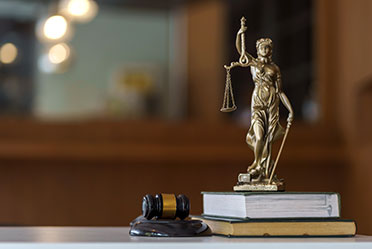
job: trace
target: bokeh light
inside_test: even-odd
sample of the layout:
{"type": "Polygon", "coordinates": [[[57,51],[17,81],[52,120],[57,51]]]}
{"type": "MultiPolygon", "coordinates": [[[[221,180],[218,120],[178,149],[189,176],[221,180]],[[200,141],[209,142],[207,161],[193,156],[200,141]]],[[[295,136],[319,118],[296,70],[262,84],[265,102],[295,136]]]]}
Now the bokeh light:
{"type": "Polygon", "coordinates": [[[62,0],[60,3],[60,10],[63,14],[76,21],[87,22],[93,19],[96,15],[98,11],[98,6],[95,1],[91,0],[62,0]]]}
{"type": "Polygon", "coordinates": [[[44,73],[48,73],[48,74],[57,72],[58,66],[57,68],[57,64],[55,64],[51,63],[49,59],[48,54],[43,54],[39,57],[38,62],[38,66],[40,71],[44,73]]]}
{"type": "Polygon", "coordinates": [[[14,62],[17,57],[18,53],[18,49],[17,48],[14,44],[10,43],[7,43],[3,45],[0,50],[0,61],[5,64],[10,64],[14,62]]]}
{"type": "Polygon", "coordinates": [[[68,45],[64,43],[60,43],[51,47],[48,52],[48,57],[51,63],[55,64],[59,64],[65,61],[69,58],[70,54],[70,49],[68,45]]]}
{"type": "Polygon", "coordinates": [[[87,14],[90,8],[90,1],[88,0],[72,0],[68,2],[67,8],[68,10],[71,15],[76,16],[83,16],[87,14]]]}
{"type": "Polygon", "coordinates": [[[60,15],[55,15],[50,17],[45,21],[43,28],[43,33],[45,37],[52,40],[56,40],[60,39],[67,34],[68,24],[67,19],[60,15]]]}

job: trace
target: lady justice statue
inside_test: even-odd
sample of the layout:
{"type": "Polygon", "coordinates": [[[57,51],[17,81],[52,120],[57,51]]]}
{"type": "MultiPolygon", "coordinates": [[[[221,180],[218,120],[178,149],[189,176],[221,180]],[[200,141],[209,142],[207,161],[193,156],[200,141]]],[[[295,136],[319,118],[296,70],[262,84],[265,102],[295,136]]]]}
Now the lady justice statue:
{"type": "Polygon", "coordinates": [[[272,55],[273,45],[271,39],[267,38],[259,39],[256,43],[257,59],[245,51],[245,38],[244,34],[246,29],[244,16],[241,20],[241,27],[237,34],[236,43],[236,47],[240,55],[239,62],[232,62],[229,66],[225,66],[227,73],[226,85],[223,104],[221,111],[225,112],[234,111],[236,107],[233,94],[231,82],[230,70],[235,67],[250,67],[253,81],[255,85],[251,100],[251,124],[246,137],[246,141],[249,147],[253,150],[255,158],[252,164],[248,167],[247,172],[239,174],[238,183],[234,188],[235,191],[273,191],[284,190],[284,181],[277,178],[275,174],[275,170],[282,150],[290,127],[293,120],[293,109],[287,97],[281,87],[281,76],[279,68],[272,60],[272,55]],[[279,122],[279,106],[280,102],[285,106],[289,113],[287,120],[287,127],[285,130],[279,122]],[[275,162],[272,157],[272,146],[273,142],[283,137],[275,162]]]}

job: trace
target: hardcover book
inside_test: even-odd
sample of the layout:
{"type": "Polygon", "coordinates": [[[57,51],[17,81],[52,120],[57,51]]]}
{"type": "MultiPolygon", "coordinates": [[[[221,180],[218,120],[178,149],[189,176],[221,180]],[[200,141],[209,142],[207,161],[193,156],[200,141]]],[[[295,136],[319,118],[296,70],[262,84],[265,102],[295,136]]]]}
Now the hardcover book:
{"type": "Polygon", "coordinates": [[[264,236],[285,237],[311,237],[334,236],[347,237],[356,235],[356,225],[353,220],[335,219],[272,219],[250,220],[233,219],[204,216],[200,218],[212,229],[213,234],[231,237],[260,237],[264,236]]]}
{"type": "Polygon", "coordinates": [[[304,192],[202,192],[203,196],[203,215],[213,216],[230,217],[245,219],[280,218],[340,218],[340,197],[338,193],[324,192],[326,193],[304,192]]]}

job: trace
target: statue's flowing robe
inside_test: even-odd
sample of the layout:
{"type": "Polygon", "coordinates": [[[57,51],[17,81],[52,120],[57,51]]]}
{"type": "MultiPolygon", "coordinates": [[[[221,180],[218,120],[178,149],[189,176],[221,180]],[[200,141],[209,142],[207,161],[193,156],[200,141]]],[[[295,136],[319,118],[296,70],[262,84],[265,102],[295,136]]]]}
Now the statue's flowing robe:
{"type": "Polygon", "coordinates": [[[264,146],[261,156],[255,159],[259,167],[267,170],[272,166],[271,153],[271,146],[273,142],[281,137],[285,133],[285,129],[279,124],[279,107],[280,99],[275,82],[280,73],[276,71],[276,66],[273,64],[267,64],[260,67],[251,66],[251,70],[255,87],[252,95],[251,106],[251,125],[247,135],[247,143],[253,151],[256,144],[256,139],[254,131],[254,126],[259,127],[263,134],[264,146]]]}

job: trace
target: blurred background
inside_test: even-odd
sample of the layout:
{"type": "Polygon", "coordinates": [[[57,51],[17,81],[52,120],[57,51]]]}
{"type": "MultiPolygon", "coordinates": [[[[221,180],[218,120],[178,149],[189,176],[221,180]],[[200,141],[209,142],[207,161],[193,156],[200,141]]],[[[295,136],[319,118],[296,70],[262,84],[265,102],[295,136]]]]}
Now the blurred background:
{"type": "MultiPolygon", "coordinates": [[[[269,37],[274,41],[273,61],[281,68],[284,90],[295,109],[295,119],[278,166],[278,175],[286,180],[287,191],[334,191],[342,194],[342,217],[356,220],[360,234],[372,234],[371,192],[372,114],[372,35],[368,31],[372,22],[372,2],[368,0],[280,0],[207,0],[203,1],[181,0],[0,0],[0,197],[3,204],[0,208],[0,225],[125,226],[140,213],[142,196],[148,193],[184,193],[191,199],[192,214],[201,214],[202,208],[201,191],[231,191],[236,182],[238,173],[244,172],[253,159],[253,154],[245,143],[245,136],[250,124],[250,97],[254,86],[248,69],[232,70],[232,82],[238,110],[230,114],[220,112],[226,75],[222,66],[240,58],[235,48],[235,36],[240,27],[240,18],[244,15],[247,20],[246,47],[256,57],[255,44],[258,38],[269,37]]],[[[287,118],[284,106],[281,111],[282,124],[287,118]]]]}

